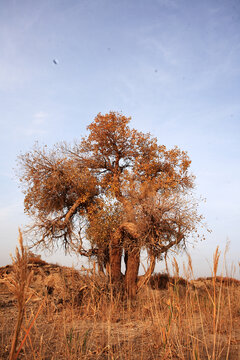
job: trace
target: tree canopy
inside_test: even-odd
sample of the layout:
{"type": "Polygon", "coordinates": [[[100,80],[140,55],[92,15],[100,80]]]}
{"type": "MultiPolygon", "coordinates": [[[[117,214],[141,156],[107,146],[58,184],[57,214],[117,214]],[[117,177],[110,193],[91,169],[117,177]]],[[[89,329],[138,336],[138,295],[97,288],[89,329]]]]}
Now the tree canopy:
{"type": "Polygon", "coordinates": [[[123,282],[130,294],[134,294],[141,282],[145,281],[154,268],[156,260],[171,249],[184,248],[187,240],[196,229],[202,218],[197,212],[197,203],[191,193],[194,186],[194,178],[189,171],[191,162],[187,153],[176,147],[168,151],[164,145],[159,145],[157,139],[149,133],[145,134],[129,127],[130,119],[116,112],[111,112],[105,115],[98,114],[92,123],[87,127],[88,135],[71,145],[64,143],[58,144],[52,149],[35,145],[32,151],[19,156],[20,178],[22,182],[25,195],[25,212],[33,218],[34,244],[48,247],[60,244],[83,255],[97,257],[100,272],[107,271],[112,283],[123,282]],[[141,249],[146,249],[152,262],[144,278],[140,282],[138,275],[141,249]],[[126,266],[125,276],[121,272],[121,263],[123,252],[126,266]],[[87,241],[89,245],[84,247],[87,241]]]}

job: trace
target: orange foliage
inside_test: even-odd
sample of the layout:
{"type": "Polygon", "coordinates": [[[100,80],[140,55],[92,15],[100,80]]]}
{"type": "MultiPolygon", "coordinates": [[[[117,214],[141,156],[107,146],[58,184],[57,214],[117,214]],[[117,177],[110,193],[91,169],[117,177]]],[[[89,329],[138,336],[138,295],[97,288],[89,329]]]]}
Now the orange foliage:
{"type": "MultiPolygon", "coordinates": [[[[118,263],[124,249],[129,263],[138,263],[140,259],[135,259],[143,246],[152,254],[160,258],[161,254],[185,241],[191,232],[195,230],[195,225],[201,221],[191,200],[188,193],[194,186],[194,177],[188,172],[191,162],[186,152],[181,151],[177,146],[168,151],[164,145],[159,145],[156,138],[152,137],[149,133],[145,134],[129,127],[130,119],[116,112],[111,112],[105,115],[99,114],[87,128],[90,134],[72,146],[65,144],[59,144],[49,152],[45,146],[42,150],[37,146],[30,152],[20,156],[21,180],[25,186],[25,211],[34,218],[34,228],[39,236],[35,243],[49,245],[60,240],[65,245],[85,255],[107,254],[111,257],[111,242],[114,237],[114,244],[120,248],[115,258],[118,263]],[[82,241],[84,236],[91,242],[91,251],[84,250],[82,241]],[[129,224],[118,238],[114,235],[121,227],[123,223],[129,224]],[[134,236],[129,229],[134,227],[138,229],[138,236],[134,236]],[[131,252],[135,254],[135,258],[131,259],[131,252]]],[[[112,263],[112,275],[114,278],[114,264],[112,263]]],[[[116,278],[121,278],[118,272],[116,278]]],[[[137,273],[138,267],[133,272],[137,273]]]]}

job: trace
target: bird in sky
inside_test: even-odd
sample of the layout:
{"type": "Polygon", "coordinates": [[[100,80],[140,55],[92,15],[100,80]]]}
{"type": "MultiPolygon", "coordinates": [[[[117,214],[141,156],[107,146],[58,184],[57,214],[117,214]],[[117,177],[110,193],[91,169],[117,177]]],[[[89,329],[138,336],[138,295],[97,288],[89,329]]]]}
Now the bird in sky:
{"type": "Polygon", "coordinates": [[[58,65],[58,60],[57,59],[53,59],[53,63],[56,65],[58,65]]]}

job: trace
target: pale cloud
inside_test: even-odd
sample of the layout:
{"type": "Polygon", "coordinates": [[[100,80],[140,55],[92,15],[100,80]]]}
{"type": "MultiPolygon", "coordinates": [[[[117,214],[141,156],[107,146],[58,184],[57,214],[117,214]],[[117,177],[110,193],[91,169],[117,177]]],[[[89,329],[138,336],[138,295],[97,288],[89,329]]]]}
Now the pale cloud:
{"type": "Polygon", "coordinates": [[[173,8],[175,9],[179,7],[179,3],[177,1],[173,0],[157,0],[157,3],[162,6],[169,8],[173,8]]]}
{"type": "Polygon", "coordinates": [[[33,117],[34,118],[33,123],[35,125],[39,125],[43,124],[48,116],[48,114],[47,113],[43,111],[38,111],[40,112],[35,113],[33,117]]]}
{"type": "Polygon", "coordinates": [[[40,119],[45,118],[49,115],[47,113],[43,111],[40,111],[34,114],[34,118],[42,118],[40,119]]]}
{"type": "Polygon", "coordinates": [[[32,121],[26,126],[21,128],[21,132],[26,136],[41,135],[43,135],[47,133],[46,124],[46,119],[49,118],[49,114],[47,112],[41,111],[37,111],[39,112],[34,113],[32,119],[32,121]]]}
{"type": "Polygon", "coordinates": [[[45,130],[33,128],[27,128],[29,129],[24,129],[23,131],[24,135],[28,136],[39,135],[45,134],[48,132],[45,130]]]}
{"type": "MultiPolygon", "coordinates": [[[[22,59],[18,61],[18,65],[16,65],[16,60],[11,61],[7,62],[6,60],[2,59],[0,59],[0,90],[5,92],[9,91],[13,91],[22,87],[22,86],[29,78],[29,77],[26,66],[23,63],[22,59]]],[[[1,46],[1,41],[0,44],[1,46]]]]}
{"type": "Polygon", "coordinates": [[[7,219],[10,223],[12,221],[12,217],[15,213],[15,215],[22,211],[22,205],[20,201],[17,203],[16,203],[0,207],[0,225],[3,221],[4,223],[7,219]]]}

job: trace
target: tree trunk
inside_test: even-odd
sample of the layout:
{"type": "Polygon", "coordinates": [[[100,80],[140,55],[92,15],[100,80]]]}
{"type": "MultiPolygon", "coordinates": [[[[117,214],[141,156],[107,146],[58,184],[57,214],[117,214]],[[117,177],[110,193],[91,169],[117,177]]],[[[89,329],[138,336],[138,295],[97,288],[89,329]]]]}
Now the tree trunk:
{"type": "Polygon", "coordinates": [[[130,297],[134,297],[136,295],[137,287],[137,281],[139,268],[140,262],[140,250],[137,248],[133,249],[132,249],[127,252],[127,263],[125,277],[125,287],[127,292],[130,297]]]}
{"type": "Polygon", "coordinates": [[[143,276],[139,277],[137,285],[137,291],[138,291],[146,284],[147,284],[153,272],[155,267],[156,259],[154,255],[152,254],[150,254],[150,264],[148,270],[146,272],[143,276]]]}
{"type": "Polygon", "coordinates": [[[119,283],[122,277],[121,268],[121,266],[122,248],[121,244],[121,240],[117,233],[112,239],[110,249],[110,275],[111,283],[114,284],[119,283]]]}
{"type": "Polygon", "coordinates": [[[98,268],[99,274],[103,275],[109,275],[109,263],[110,261],[109,248],[108,246],[104,246],[99,248],[97,254],[97,258],[98,268]]]}

